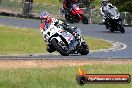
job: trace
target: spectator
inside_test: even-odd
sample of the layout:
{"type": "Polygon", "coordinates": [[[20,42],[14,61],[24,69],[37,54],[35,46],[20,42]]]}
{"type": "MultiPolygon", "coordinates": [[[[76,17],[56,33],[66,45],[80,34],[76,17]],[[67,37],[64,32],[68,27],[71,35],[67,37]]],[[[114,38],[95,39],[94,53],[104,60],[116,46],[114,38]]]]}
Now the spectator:
{"type": "Polygon", "coordinates": [[[23,11],[22,14],[28,16],[31,14],[32,7],[33,1],[34,0],[22,0],[23,7],[23,11]]]}

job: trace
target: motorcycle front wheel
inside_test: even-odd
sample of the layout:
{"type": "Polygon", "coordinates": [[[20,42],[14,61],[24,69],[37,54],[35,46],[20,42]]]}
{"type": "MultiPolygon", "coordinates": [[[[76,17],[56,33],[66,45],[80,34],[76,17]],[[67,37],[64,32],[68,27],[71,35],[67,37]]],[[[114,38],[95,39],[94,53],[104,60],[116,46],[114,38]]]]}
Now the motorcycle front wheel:
{"type": "Polygon", "coordinates": [[[119,29],[121,33],[125,33],[125,31],[124,26],[120,24],[119,27],[119,29]]]}
{"type": "Polygon", "coordinates": [[[64,49],[63,47],[59,45],[59,43],[56,39],[52,39],[51,42],[52,46],[62,55],[64,56],[68,56],[69,55],[69,51],[64,49]]]}

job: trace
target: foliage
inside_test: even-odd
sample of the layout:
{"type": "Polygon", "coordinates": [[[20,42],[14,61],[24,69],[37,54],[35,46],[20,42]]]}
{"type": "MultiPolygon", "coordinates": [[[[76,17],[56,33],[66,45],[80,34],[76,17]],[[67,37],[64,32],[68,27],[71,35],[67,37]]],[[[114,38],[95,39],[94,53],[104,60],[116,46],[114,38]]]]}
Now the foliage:
{"type": "Polygon", "coordinates": [[[132,0],[111,0],[112,4],[114,4],[120,11],[131,12],[132,14],[132,9],[131,11],[132,5],[132,0]]]}

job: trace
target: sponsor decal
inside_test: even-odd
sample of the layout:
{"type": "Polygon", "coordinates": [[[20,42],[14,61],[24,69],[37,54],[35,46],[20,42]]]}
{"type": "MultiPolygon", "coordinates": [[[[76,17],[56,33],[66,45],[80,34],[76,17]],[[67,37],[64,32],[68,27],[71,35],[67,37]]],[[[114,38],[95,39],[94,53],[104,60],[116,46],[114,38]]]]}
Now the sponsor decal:
{"type": "Polygon", "coordinates": [[[126,83],[126,84],[131,82],[131,76],[128,74],[87,74],[86,71],[80,68],[79,69],[79,73],[78,75],[77,73],[76,80],[79,85],[87,84],[85,83],[90,84],[90,83],[93,84],[101,84],[103,83],[108,84],[106,83],[111,84],[121,84],[126,83]]]}

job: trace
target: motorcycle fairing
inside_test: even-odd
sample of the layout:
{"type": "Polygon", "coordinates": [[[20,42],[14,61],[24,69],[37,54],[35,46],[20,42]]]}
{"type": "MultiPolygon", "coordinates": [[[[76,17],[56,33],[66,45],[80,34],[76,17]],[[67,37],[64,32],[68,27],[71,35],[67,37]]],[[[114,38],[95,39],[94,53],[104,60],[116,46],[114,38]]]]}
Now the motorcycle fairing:
{"type": "Polygon", "coordinates": [[[66,40],[69,45],[70,43],[74,38],[72,34],[68,32],[63,32],[62,35],[62,37],[66,40]]]}
{"type": "Polygon", "coordinates": [[[79,6],[74,4],[73,7],[72,13],[75,14],[83,14],[83,10],[79,8],[79,6]]]}

